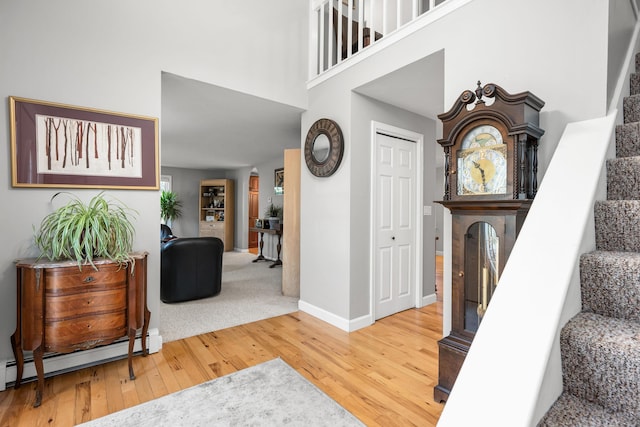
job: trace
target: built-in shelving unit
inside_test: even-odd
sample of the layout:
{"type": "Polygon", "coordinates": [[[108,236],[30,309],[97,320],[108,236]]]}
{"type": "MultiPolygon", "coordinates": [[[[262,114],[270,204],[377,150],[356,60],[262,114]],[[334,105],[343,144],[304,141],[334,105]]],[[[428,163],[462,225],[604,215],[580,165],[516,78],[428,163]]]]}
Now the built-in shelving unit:
{"type": "Polygon", "coordinates": [[[200,237],[218,237],[223,241],[225,251],[233,250],[234,246],[234,184],[233,180],[223,179],[209,179],[200,181],[199,226],[199,233],[200,237]]]}

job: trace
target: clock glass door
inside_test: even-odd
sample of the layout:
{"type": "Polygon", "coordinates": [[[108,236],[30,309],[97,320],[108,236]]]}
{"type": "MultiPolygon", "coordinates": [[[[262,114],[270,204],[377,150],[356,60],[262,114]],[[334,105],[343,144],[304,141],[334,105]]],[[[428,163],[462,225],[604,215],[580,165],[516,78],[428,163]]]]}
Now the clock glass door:
{"type": "Polygon", "coordinates": [[[465,314],[464,319],[464,329],[469,332],[475,333],[486,311],[489,302],[498,282],[499,270],[499,239],[493,226],[485,222],[474,222],[467,230],[465,236],[464,297],[465,314]]]}

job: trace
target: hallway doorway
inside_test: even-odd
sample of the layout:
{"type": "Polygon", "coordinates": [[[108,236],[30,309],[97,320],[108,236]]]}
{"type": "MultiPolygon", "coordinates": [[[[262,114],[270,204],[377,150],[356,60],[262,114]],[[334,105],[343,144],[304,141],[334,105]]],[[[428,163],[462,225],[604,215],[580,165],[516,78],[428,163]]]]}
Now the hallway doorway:
{"type": "Polygon", "coordinates": [[[249,229],[248,234],[248,251],[253,254],[258,254],[258,233],[250,230],[255,225],[255,220],[259,218],[259,175],[251,175],[249,179],[249,204],[248,225],[249,229]]]}

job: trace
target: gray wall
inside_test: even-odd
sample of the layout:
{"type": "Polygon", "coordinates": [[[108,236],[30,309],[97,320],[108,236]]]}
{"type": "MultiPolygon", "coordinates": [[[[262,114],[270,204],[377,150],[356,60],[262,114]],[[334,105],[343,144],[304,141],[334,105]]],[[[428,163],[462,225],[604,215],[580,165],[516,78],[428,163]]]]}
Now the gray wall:
{"type": "MultiPolygon", "coordinates": [[[[307,3],[284,0],[236,2],[200,0],[184,0],[177,6],[175,2],[156,0],[92,2],[90,6],[82,0],[25,0],[17,2],[1,0],[0,7],[0,56],[2,60],[0,67],[0,126],[4,147],[0,155],[5,173],[0,174],[0,189],[5,209],[0,211],[0,221],[6,225],[3,236],[6,243],[0,247],[0,338],[0,359],[14,359],[8,338],[14,332],[16,312],[15,259],[38,255],[32,244],[33,229],[51,209],[48,200],[58,189],[12,188],[10,178],[10,129],[7,97],[10,95],[160,118],[161,129],[161,72],[165,71],[302,108],[306,107],[307,49],[307,3]]],[[[135,249],[149,251],[148,298],[152,328],[158,327],[159,295],[159,191],[109,190],[107,195],[113,195],[137,211],[135,249]]],[[[81,198],[91,198],[98,190],[74,190],[81,198]]],[[[191,226],[185,226],[184,233],[192,233],[191,226]]]]}
{"type": "Polygon", "coordinates": [[[226,171],[222,170],[207,170],[189,169],[170,167],[162,167],[161,170],[162,175],[170,175],[172,178],[172,191],[176,193],[179,201],[182,203],[182,216],[173,222],[171,227],[174,235],[181,237],[197,237],[199,233],[199,215],[198,211],[199,201],[199,190],[200,180],[205,179],[222,179],[226,178],[226,171]]]}
{"type": "MultiPolygon", "coordinates": [[[[370,231],[372,226],[370,221],[372,145],[371,122],[375,121],[421,134],[424,138],[423,163],[423,204],[432,205],[435,174],[433,150],[435,142],[435,121],[358,94],[352,93],[352,133],[348,143],[352,152],[351,165],[351,188],[352,194],[350,206],[352,247],[350,253],[350,297],[349,314],[351,319],[369,314],[371,294],[370,289],[372,267],[370,257],[370,231]]],[[[435,293],[435,270],[434,231],[433,216],[424,216],[422,241],[416,241],[423,244],[423,277],[418,279],[422,284],[422,297],[435,293]]]]}

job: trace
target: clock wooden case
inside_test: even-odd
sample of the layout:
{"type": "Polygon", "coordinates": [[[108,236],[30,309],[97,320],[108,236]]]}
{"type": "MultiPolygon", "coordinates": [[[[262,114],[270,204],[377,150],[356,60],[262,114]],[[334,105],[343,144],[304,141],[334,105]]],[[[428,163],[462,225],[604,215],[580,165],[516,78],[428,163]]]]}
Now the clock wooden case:
{"type": "Polygon", "coordinates": [[[496,84],[488,84],[483,87],[479,81],[475,91],[464,91],[449,111],[438,116],[443,123],[443,138],[437,141],[443,146],[445,154],[445,192],[442,204],[450,210],[452,217],[452,287],[451,312],[452,318],[450,335],[439,341],[439,381],[434,390],[434,400],[446,401],[457,375],[498,284],[498,280],[516,240],[537,191],[537,150],[539,139],[545,132],[538,127],[540,110],[545,103],[529,92],[510,94],[496,84]]]}

